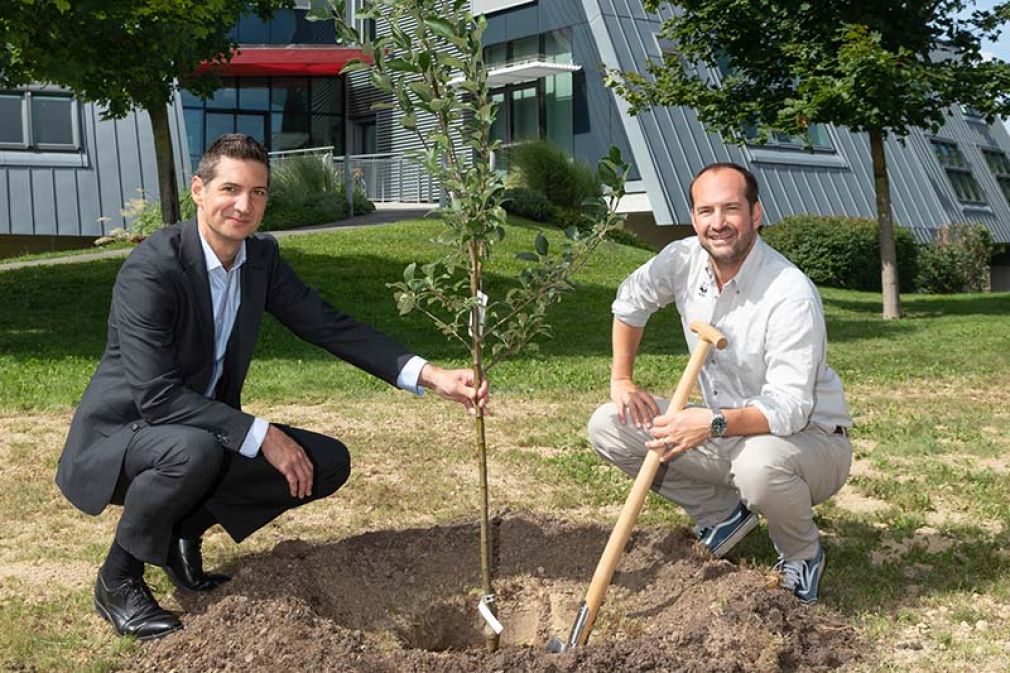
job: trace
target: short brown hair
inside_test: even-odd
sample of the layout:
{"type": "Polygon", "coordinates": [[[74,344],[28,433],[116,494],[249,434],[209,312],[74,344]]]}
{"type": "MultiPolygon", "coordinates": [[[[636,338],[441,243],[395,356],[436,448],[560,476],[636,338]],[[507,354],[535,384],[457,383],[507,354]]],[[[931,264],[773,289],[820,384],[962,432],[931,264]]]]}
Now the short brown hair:
{"type": "Polygon", "coordinates": [[[200,159],[196,172],[196,176],[206,183],[214,179],[219,161],[224,157],[240,160],[255,161],[264,165],[267,169],[269,178],[269,156],[266,147],[254,138],[249,135],[238,133],[220,135],[206,151],[200,159]]]}
{"type": "Polygon", "coordinates": [[[689,185],[689,205],[692,211],[694,207],[693,188],[698,179],[705,173],[720,169],[729,169],[737,172],[745,179],[745,196],[752,210],[759,199],[759,192],[757,180],[753,173],[738,164],[731,162],[716,162],[705,167],[696,174],[689,185]]]}

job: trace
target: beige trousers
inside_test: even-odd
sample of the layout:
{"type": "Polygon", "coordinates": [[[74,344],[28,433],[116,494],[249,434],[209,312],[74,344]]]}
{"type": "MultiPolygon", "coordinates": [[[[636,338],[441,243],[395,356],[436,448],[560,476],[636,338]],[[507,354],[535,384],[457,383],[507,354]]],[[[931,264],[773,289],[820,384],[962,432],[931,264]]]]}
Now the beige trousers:
{"type": "MultiPolygon", "coordinates": [[[[813,517],[812,506],[828,499],[840,489],[848,477],[852,454],[850,442],[845,436],[831,433],[814,424],[808,424],[801,432],[785,437],[766,435],[714,439],[661,465],[652,489],[660,495],[680,505],[700,527],[712,526],[728,518],[739,501],[765,517],[770,537],[779,553],[788,561],[811,558],[816,554],[819,536],[813,517]]],[[[615,403],[610,402],[598,408],[589,421],[589,439],[599,455],[632,476],[637,474],[647,452],[645,442],[652,438],[647,430],[636,428],[629,418],[625,424],[618,420],[615,403]]],[[[656,398],[662,413],[667,409],[668,401],[656,398]]]]}

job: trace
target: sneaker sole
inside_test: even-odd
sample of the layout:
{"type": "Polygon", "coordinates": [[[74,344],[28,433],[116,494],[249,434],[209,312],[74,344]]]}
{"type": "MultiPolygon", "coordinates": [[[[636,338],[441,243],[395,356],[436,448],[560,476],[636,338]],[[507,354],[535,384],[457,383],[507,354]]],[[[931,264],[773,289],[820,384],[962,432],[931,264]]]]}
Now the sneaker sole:
{"type": "Polygon", "coordinates": [[[748,534],[758,525],[758,519],[757,515],[751,512],[741,525],[728,537],[718,546],[710,550],[711,554],[716,558],[722,558],[727,554],[748,534]]]}

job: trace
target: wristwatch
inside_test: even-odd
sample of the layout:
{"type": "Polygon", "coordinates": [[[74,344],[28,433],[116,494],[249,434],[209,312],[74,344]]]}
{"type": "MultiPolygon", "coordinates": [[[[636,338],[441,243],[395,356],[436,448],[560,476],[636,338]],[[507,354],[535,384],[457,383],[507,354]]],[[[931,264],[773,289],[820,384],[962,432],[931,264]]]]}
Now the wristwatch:
{"type": "Polygon", "coordinates": [[[710,424],[710,436],[714,438],[724,437],[727,427],[727,421],[720,409],[713,409],[710,424]]]}

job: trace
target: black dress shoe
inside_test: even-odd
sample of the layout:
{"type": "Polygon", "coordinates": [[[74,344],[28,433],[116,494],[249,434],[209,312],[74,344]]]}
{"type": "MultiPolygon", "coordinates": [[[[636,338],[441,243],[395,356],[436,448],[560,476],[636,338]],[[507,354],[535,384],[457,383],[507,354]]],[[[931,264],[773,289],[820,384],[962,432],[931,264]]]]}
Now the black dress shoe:
{"type": "Polygon", "coordinates": [[[222,574],[209,574],[204,572],[202,562],[202,539],[184,539],[180,538],[172,541],[164,570],[171,581],[179,588],[189,591],[209,591],[230,580],[230,576],[222,574]]]}
{"type": "Polygon", "coordinates": [[[156,601],[147,585],[141,577],[128,579],[117,586],[108,587],[100,570],[95,587],[94,606],[99,615],[111,623],[120,635],[136,637],[141,640],[157,638],[182,628],[182,624],[177,617],[162,608],[156,601]]]}

